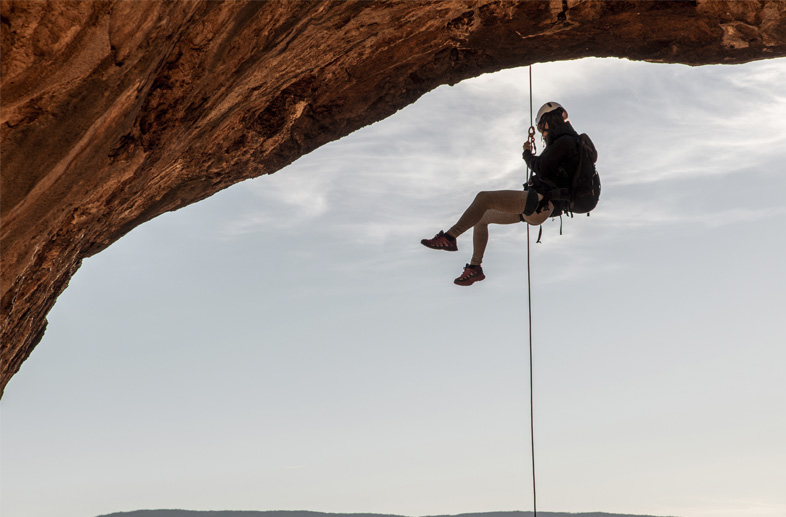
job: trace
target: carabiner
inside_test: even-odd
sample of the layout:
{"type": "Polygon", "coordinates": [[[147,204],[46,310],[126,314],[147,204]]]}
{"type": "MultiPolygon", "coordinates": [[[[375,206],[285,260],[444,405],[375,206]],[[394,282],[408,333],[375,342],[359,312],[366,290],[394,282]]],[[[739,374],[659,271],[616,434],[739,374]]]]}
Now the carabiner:
{"type": "Polygon", "coordinates": [[[530,143],[532,148],[531,151],[534,154],[536,154],[536,149],[535,138],[536,130],[534,126],[530,126],[528,130],[528,140],[530,143]]]}

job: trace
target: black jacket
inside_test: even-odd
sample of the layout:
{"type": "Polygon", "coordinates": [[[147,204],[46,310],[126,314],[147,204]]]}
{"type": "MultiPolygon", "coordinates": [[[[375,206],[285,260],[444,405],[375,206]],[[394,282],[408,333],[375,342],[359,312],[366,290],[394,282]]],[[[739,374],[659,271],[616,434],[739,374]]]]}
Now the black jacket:
{"type": "Polygon", "coordinates": [[[550,142],[539,156],[534,156],[530,150],[524,150],[523,158],[533,173],[531,184],[536,191],[548,197],[549,192],[543,191],[545,183],[550,189],[557,188],[571,188],[572,177],[579,163],[578,146],[577,142],[578,134],[568,122],[554,129],[554,133],[549,135],[550,142]]]}

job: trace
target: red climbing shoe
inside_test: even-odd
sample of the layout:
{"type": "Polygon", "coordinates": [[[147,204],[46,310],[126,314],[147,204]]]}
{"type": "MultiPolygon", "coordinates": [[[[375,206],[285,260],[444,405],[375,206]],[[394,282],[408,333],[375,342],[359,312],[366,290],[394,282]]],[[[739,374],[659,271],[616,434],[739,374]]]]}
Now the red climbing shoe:
{"type": "Polygon", "coordinates": [[[421,240],[421,244],[429,248],[433,249],[449,251],[457,251],[457,244],[455,239],[451,239],[441,230],[434,238],[421,240]]]}
{"type": "Polygon", "coordinates": [[[475,282],[484,280],[486,278],[480,265],[472,266],[474,265],[467,264],[464,269],[463,273],[457,278],[453,281],[456,285],[467,286],[471,285],[475,282]]]}

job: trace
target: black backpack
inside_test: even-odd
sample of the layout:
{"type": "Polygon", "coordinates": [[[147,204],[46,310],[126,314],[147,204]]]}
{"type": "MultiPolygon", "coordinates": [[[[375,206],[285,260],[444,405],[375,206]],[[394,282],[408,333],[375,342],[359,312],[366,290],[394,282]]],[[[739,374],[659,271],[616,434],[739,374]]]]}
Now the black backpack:
{"type": "Polygon", "coordinates": [[[596,207],[599,199],[601,188],[600,178],[595,167],[597,159],[597,151],[588,134],[581,134],[577,139],[579,158],[578,165],[573,175],[568,201],[565,211],[569,213],[588,213],[596,207]]]}
{"type": "MultiPolygon", "coordinates": [[[[549,202],[553,203],[554,208],[551,217],[560,217],[560,236],[562,232],[562,215],[567,214],[572,217],[576,213],[589,213],[597,206],[601,189],[600,179],[595,166],[597,159],[597,151],[588,134],[581,134],[576,139],[579,158],[577,166],[571,177],[570,188],[559,188],[554,182],[537,177],[531,180],[536,190],[544,196],[537,211],[547,206],[549,202]]],[[[540,243],[543,229],[541,224],[536,242],[540,243]]],[[[560,173],[564,179],[569,173],[561,166],[560,173]]]]}

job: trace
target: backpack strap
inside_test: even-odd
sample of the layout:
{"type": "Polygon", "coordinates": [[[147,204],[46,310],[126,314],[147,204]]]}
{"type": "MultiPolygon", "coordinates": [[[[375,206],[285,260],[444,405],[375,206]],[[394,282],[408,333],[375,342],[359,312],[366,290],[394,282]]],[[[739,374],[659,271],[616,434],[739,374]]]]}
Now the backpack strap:
{"type": "Polygon", "coordinates": [[[576,138],[577,150],[579,157],[578,163],[576,169],[573,174],[570,191],[569,197],[570,205],[572,206],[574,201],[582,169],[584,157],[583,146],[581,136],[576,138]]]}

